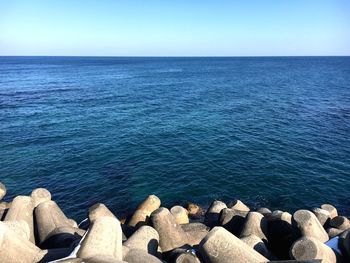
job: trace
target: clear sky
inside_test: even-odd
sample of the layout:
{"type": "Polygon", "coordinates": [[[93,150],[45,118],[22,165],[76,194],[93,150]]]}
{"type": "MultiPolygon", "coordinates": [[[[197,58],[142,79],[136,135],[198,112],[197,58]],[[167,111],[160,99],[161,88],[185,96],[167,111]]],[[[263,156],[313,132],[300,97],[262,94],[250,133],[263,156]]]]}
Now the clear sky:
{"type": "Polygon", "coordinates": [[[210,0],[91,0],[0,0],[0,55],[85,55],[96,56],[100,55],[113,56],[238,56],[312,55],[350,55],[350,0],[210,0]]]}

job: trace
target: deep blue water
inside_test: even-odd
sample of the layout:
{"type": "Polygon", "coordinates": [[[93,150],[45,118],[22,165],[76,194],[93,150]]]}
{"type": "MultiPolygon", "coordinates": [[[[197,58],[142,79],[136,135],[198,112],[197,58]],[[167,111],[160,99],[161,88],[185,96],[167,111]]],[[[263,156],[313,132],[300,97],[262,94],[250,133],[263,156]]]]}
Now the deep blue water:
{"type": "Polygon", "coordinates": [[[207,206],[213,198],[227,201],[238,198],[254,207],[261,205],[293,212],[297,208],[308,208],[328,202],[337,206],[341,213],[350,214],[350,57],[198,58],[118,58],[90,57],[0,57],[0,179],[8,188],[8,200],[19,194],[29,194],[34,187],[46,187],[52,192],[53,197],[69,216],[81,219],[85,216],[88,207],[97,202],[104,202],[119,216],[133,208],[148,194],[157,194],[166,206],[190,200],[207,206]]]}

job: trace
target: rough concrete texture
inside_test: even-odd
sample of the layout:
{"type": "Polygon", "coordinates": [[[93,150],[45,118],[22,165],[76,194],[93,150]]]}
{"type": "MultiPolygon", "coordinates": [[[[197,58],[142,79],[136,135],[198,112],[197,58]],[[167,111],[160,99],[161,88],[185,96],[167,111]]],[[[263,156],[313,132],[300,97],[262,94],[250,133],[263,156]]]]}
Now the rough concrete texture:
{"type": "Polygon", "coordinates": [[[32,191],[31,195],[34,205],[34,207],[37,207],[40,203],[51,200],[51,194],[47,189],[43,188],[37,188],[32,191]]]}
{"type": "Polygon", "coordinates": [[[155,255],[157,254],[157,252],[159,241],[159,236],[157,231],[153,228],[149,226],[142,226],[132,235],[131,235],[123,245],[128,247],[132,249],[140,249],[145,251],[150,254],[155,255]]]}
{"type": "Polygon", "coordinates": [[[156,257],[152,255],[147,253],[146,251],[138,249],[129,249],[127,253],[123,258],[123,260],[129,263],[141,263],[145,262],[150,263],[162,263],[163,261],[156,257]]]}
{"type": "Polygon", "coordinates": [[[333,205],[327,204],[323,204],[322,206],[321,204],[321,209],[327,210],[328,211],[330,215],[329,218],[331,219],[337,216],[338,216],[338,214],[337,210],[333,205]]]}
{"type": "Polygon", "coordinates": [[[33,216],[34,204],[32,198],[28,196],[18,196],[13,199],[11,206],[8,211],[4,220],[5,221],[17,221],[21,220],[25,221],[28,225],[30,230],[30,236],[29,240],[33,243],[35,243],[34,232],[34,225],[33,216]]]}
{"type": "Polygon", "coordinates": [[[329,237],[329,239],[330,239],[341,234],[343,231],[344,233],[344,230],[336,229],[338,228],[334,228],[330,227],[332,228],[328,228],[326,231],[329,237]]]}
{"type": "Polygon", "coordinates": [[[200,261],[196,255],[196,253],[194,249],[193,250],[190,246],[186,246],[184,247],[175,249],[172,251],[171,252],[167,259],[167,262],[180,263],[200,263],[200,261]]]}
{"type": "Polygon", "coordinates": [[[248,213],[249,212],[237,210],[235,209],[225,208],[221,211],[220,215],[218,225],[223,227],[232,233],[237,236],[241,233],[243,225],[244,225],[245,219],[248,213]]]}
{"type": "Polygon", "coordinates": [[[170,210],[171,213],[174,217],[177,224],[185,224],[189,223],[188,212],[186,209],[181,206],[173,206],[170,210]]]}
{"type": "Polygon", "coordinates": [[[4,222],[0,222],[0,259],[1,263],[31,263],[40,261],[46,253],[40,249],[31,242],[27,240],[20,237],[7,226],[4,222]]]}
{"type": "Polygon", "coordinates": [[[71,226],[71,222],[68,221],[68,219],[63,212],[55,202],[51,200],[45,201],[41,203],[36,207],[35,212],[35,216],[38,235],[39,243],[44,243],[47,238],[51,232],[57,228],[67,226],[71,226]]]}
{"type": "Polygon", "coordinates": [[[269,259],[271,258],[271,253],[267,248],[265,244],[262,239],[254,235],[250,235],[239,239],[243,240],[242,241],[265,257],[269,259]]]}
{"type": "Polygon", "coordinates": [[[5,185],[4,184],[0,182],[0,202],[4,196],[5,196],[7,191],[5,185]]]}
{"type": "Polygon", "coordinates": [[[244,237],[252,235],[254,235],[265,241],[267,241],[266,232],[267,234],[267,222],[263,215],[257,212],[249,212],[247,216],[241,232],[240,237],[244,237]]]}
{"type": "Polygon", "coordinates": [[[180,225],[176,224],[175,219],[168,209],[162,207],[154,211],[151,215],[151,219],[153,227],[155,228],[159,235],[159,244],[163,252],[166,252],[186,244],[187,242],[187,235],[183,230],[180,225]]]}
{"type": "Polygon", "coordinates": [[[230,202],[228,206],[228,208],[234,209],[242,211],[249,212],[250,210],[250,208],[241,201],[239,200],[235,200],[231,202],[230,202]]]}
{"type": "Polygon", "coordinates": [[[292,215],[290,213],[281,211],[280,210],[276,210],[271,213],[270,218],[280,219],[281,220],[286,222],[290,224],[292,224],[292,215]]]}
{"type": "Polygon", "coordinates": [[[323,227],[319,221],[313,213],[307,210],[297,210],[293,215],[293,222],[292,220],[293,225],[298,231],[300,235],[300,236],[311,237],[309,238],[314,238],[322,242],[325,242],[329,240],[329,239],[328,235],[323,227]]]}
{"type": "Polygon", "coordinates": [[[77,256],[84,259],[98,255],[110,256],[118,260],[122,260],[122,230],[119,222],[116,218],[108,217],[98,217],[92,224],[85,237],[81,243],[81,247],[77,253],[77,256]]]}
{"type": "Polygon", "coordinates": [[[89,208],[89,215],[88,215],[90,222],[93,222],[96,218],[100,217],[107,216],[114,218],[116,218],[114,214],[103,204],[101,203],[97,203],[89,208]]]}
{"type": "Polygon", "coordinates": [[[28,240],[30,239],[30,229],[27,223],[23,220],[20,220],[16,221],[4,221],[4,224],[15,233],[16,233],[17,236],[23,239],[28,240]]]}
{"type": "Polygon", "coordinates": [[[120,260],[118,260],[110,256],[102,255],[98,255],[96,256],[84,259],[83,262],[86,263],[127,263],[127,262],[120,260]]]}
{"type": "Polygon", "coordinates": [[[295,242],[292,246],[290,252],[291,258],[298,260],[307,260],[322,259],[321,263],[322,262],[327,263],[336,263],[337,260],[336,255],[332,249],[323,243],[318,240],[314,238],[307,237],[303,237],[295,242]]]}
{"type": "Polygon", "coordinates": [[[263,207],[259,208],[256,212],[258,212],[262,214],[266,217],[270,216],[272,213],[273,212],[269,209],[265,207],[263,207]]]}
{"type": "Polygon", "coordinates": [[[350,229],[350,220],[343,216],[336,216],[330,220],[330,226],[336,228],[340,230],[345,230],[350,229]]]}
{"type": "Polygon", "coordinates": [[[314,213],[321,224],[322,226],[326,225],[329,221],[330,219],[330,215],[329,211],[325,210],[326,209],[317,208],[313,208],[312,211],[314,213]]]}
{"type": "Polygon", "coordinates": [[[159,208],[161,204],[161,203],[160,199],[156,196],[154,195],[150,195],[140,204],[129,221],[128,224],[129,226],[133,226],[133,227],[147,223],[148,220],[152,212],[159,208]]]}
{"type": "Polygon", "coordinates": [[[255,263],[266,262],[269,260],[263,256],[232,234],[222,227],[214,227],[202,241],[199,249],[200,253],[203,258],[205,263],[244,263],[248,262],[255,263]]]}
{"type": "Polygon", "coordinates": [[[204,219],[205,224],[211,227],[216,225],[218,222],[220,215],[221,210],[222,210],[227,207],[225,203],[221,201],[216,200],[212,202],[205,215],[205,221],[204,219]]]}

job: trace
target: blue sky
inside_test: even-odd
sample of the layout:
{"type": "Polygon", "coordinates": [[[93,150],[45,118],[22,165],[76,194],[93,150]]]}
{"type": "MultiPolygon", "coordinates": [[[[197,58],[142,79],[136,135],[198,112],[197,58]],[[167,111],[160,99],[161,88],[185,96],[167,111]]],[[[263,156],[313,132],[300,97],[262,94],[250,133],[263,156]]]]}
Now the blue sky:
{"type": "Polygon", "coordinates": [[[104,0],[0,0],[0,55],[51,55],[160,56],[261,56],[296,55],[350,55],[350,0],[345,0],[221,0],[173,0],[145,0],[141,1],[129,0],[120,1],[104,0]]]}

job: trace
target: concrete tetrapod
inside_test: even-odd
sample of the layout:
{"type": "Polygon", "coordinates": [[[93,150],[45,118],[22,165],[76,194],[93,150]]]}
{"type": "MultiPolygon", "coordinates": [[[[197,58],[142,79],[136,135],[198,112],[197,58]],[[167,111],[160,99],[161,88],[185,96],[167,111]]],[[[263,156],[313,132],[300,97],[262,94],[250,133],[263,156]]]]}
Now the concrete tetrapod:
{"type": "Polygon", "coordinates": [[[33,243],[35,243],[34,232],[34,227],[33,214],[34,206],[32,198],[28,196],[18,196],[13,199],[11,206],[8,211],[5,217],[4,221],[17,221],[21,220],[25,221],[28,225],[30,230],[30,236],[29,240],[33,243]]]}
{"type": "Polygon", "coordinates": [[[328,223],[330,219],[330,215],[329,211],[325,210],[326,209],[317,208],[313,208],[312,211],[314,213],[321,224],[323,226],[324,226],[328,223]]]}
{"type": "Polygon", "coordinates": [[[28,240],[24,239],[19,236],[8,227],[4,222],[0,222],[0,255],[1,263],[30,263],[39,262],[47,252],[43,251],[28,240]]]}
{"type": "Polygon", "coordinates": [[[34,207],[37,207],[40,203],[51,200],[51,194],[47,189],[43,188],[37,188],[32,191],[31,195],[34,205],[34,207]]]}
{"type": "Polygon", "coordinates": [[[345,230],[350,229],[350,220],[343,216],[336,216],[330,220],[330,226],[336,228],[340,230],[345,230]]]}
{"type": "Polygon", "coordinates": [[[269,209],[265,207],[263,207],[259,208],[256,212],[258,212],[262,214],[266,217],[266,216],[270,216],[272,213],[273,212],[269,209]]]}
{"type": "Polygon", "coordinates": [[[255,263],[268,262],[268,259],[263,256],[232,234],[222,227],[214,227],[202,241],[200,245],[199,251],[203,258],[205,263],[247,263],[245,262],[255,263]]]}
{"type": "Polygon", "coordinates": [[[16,221],[4,221],[4,224],[7,225],[8,228],[21,238],[27,240],[31,239],[30,238],[30,229],[27,223],[23,220],[20,220],[16,221]]]}
{"type": "Polygon", "coordinates": [[[0,182],[0,202],[2,199],[6,194],[6,188],[4,184],[0,182]]]}
{"type": "Polygon", "coordinates": [[[252,235],[254,235],[265,241],[267,241],[266,232],[267,234],[267,222],[263,215],[257,212],[249,212],[247,216],[241,232],[240,237],[244,237],[252,235]]]}
{"type": "Polygon", "coordinates": [[[228,208],[234,209],[242,211],[249,212],[250,210],[250,208],[243,203],[243,202],[239,200],[235,200],[233,201],[228,204],[228,208]]]}
{"type": "Polygon", "coordinates": [[[204,222],[207,226],[211,227],[216,225],[218,222],[220,215],[221,210],[222,210],[227,207],[225,203],[221,201],[216,200],[212,202],[205,215],[205,219],[204,222]]]}
{"type": "Polygon", "coordinates": [[[153,228],[149,226],[141,226],[138,230],[125,241],[123,245],[128,247],[131,249],[140,249],[145,251],[150,254],[155,255],[157,254],[157,252],[159,241],[159,236],[157,231],[153,228]]]}
{"type": "Polygon", "coordinates": [[[235,209],[225,208],[220,212],[219,222],[218,224],[237,236],[241,233],[245,220],[246,217],[248,213],[249,212],[237,210],[235,209]]]}
{"type": "Polygon", "coordinates": [[[181,206],[173,206],[170,210],[171,213],[174,217],[177,224],[185,224],[189,223],[188,212],[186,209],[181,206]]]}
{"type": "Polygon", "coordinates": [[[330,239],[341,234],[343,231],[344,233],[344,230],[336,229],[338,228],[334,228],[330,227],[332,228],[328,228],[326,231],[329,237],[329,239],[330,239]]]}
{"type": "Polygon", "coordinates": [[[193,247],[187,246],[183,246],[185,247],[175,249],[171,251],[172,252],[168,255],[167,262],[180,263],[200,263],[200,261],[196,255],[195,250],[191,248],[193,247]]]}
{"type": "Polygon", "coordinates": [[[291,257],[297,260],[311,260],[316,259],[323,260],[320,262],[329,263],[336,263],[337,259],[335,254],[333,250],[325,244],[314,238],[307,237],[303,237],[295,242],[292,246],[290,252],[291,257]]]}
{"type": "Polygon", "coordinates": [[[208,234],[210,228],[205,225],[201,223],[190,223],[186,224],[180,225],[183,231],[186,233],[187,237],[187,244],[194,246],[198,245],[203,238],[208,234]]]}
{"type": "Polygon", "coordinates": [[[329,204],[323,204],[322,206],[321,204],[321,209],[327,210],[329,213],[330,214],[329,217],[331,219],[337,216],[338,216],[338,214],[337,209],[333,206],[329,204]]]}
{"type": "Polygon", "coordinates": [[[154,195],[150,195],[140,204],[132,216],[128,223],[129,226],[134,226],[132,227],[138,226],[143,224],[147,224],[147,222],[152,212],[159,208],[161,203],[160,199],[156,196],[154,195]]]}
{"type": "Polygon", "coordinates": [[[116,218],[114,214],[103,204],[101,203],[97,203],[89,208],[89,215],[88,215],[90,222],[93,222],[96,218],[100,217],[107,216],[114,218],[116,218]]]}
{"type": "Polygon", "coordinates": [[[302,236],[314,238],[322,242],[325,242],[329,240],[329,239],[328,235],[323,227],[319,221],[313,213],[307,210],[298,210],[293,214],[292,223],[293,227],[294,227],[299,230],[298,231],[301,237],[302,236]]]}
{"type": "Polygon", "coordinates": [[[152,255],[147,253],[146,251],[139,249],[129,249],[126,254],[127,255],[123,256],[123,260],[129,263],[141,263],[145,262],[150,263],[162,263],[163,261],[156,257],[152,255]]]}
{"type": "Polygon", "coordinates": [[[118,260],[122,260],[122,231],[120,223],[116,218],[108,217],[100,217],[95,219],[81,243],[81,246],[77,253],[78,257],[83,259],[93,257],[97,255],[101,255],[110,256],[118,260]]]}
{"type": "Polygon", "coordinates": [[[42,202],[36,207],[35,212],[35,216],[39,242],[40,244],[44,242],[48,237],[51,232],[57,228],[62,227],[69,226],[73,225],[71,223],[56,203],[56,202],[51,200],[42,202]]]}
{"type": "Polygon", "coordinates": [[[180,225],[176,224],[175,219],[168,209],[162,207],[154,211],[151,215],[151,219],[153,227],[155,228],[159,235],[159,244],[163,252],[166,252],[182,246],[187,243],[187,235],[183,230],[180,225]]]}
{"type": "Polygon", "coordinates": [[[255,250],[265,257],[269,259],[271,258],[271,253],[267,248],[263,240],[258,237],[254,235],[249,235],[251,236],[246,236],[240,239],[247,244],[247,245],[255,250]]]}

